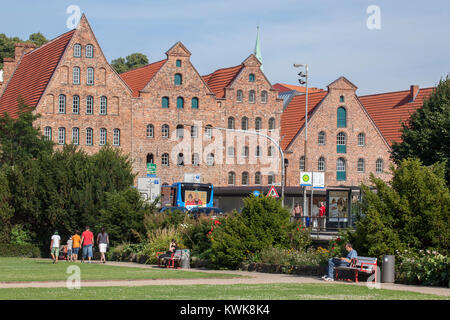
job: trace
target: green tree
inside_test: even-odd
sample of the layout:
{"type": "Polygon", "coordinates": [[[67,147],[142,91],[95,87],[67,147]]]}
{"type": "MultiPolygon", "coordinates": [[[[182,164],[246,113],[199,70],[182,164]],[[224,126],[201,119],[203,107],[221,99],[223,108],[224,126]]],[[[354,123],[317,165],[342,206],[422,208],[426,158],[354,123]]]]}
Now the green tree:
{"type": "Polygon", "coordinates": [[[11,220],[13,216],[14,212],[14,208],[10,205],[12,195],[10,191],[7,178],[3,169],[0,169],[0,243],[8,243],[10,239],[11,228],[12,228],[11,224],[11,220]]]}
{"type": "Polygon", "coordinates": [[[29,42],[33,42],[37,47],[43,46],[42,45],[47,43],[48,41],[42,33],[38,32],[36,33],[34,33],[29,36],[29,42]]]}
{"type": "MultiPolygon", "coordinates": [[[[18,37],[8,37],[2,33],[0,35],[0,69],[3,69],[3,58],[14,58],[15,50],[15,43],[22,43],[26,41],[24,41],[18,37]]],[[[29,40],[27,42],[32,42],[38,46],[38,47],[48,42],[48,41],[39,31],[38,33],[34,33],[29,36],[29,40]]]]}
{"type": "Polygon", "coordinates": [[[426,165],[431,165],[437,162],[446,162],[446,175],[447,185],[450,185],[450,107],[450,79],[447,75],[446,79],[441,79],[438,85],[429,98],[425,100],[422,107],[412,114],[408,122],[403,124],[402,143],[393,143],[393,158],[398,164],[402,159],[418,157],[426,165]]]}
{"type": "Polygon", "coordinates": [[[147,56],[141,53],[134,53],[126,57],[126,59],[122,58],[122,57],[112,60],[111,65],[116,71],[118,74],[128,71],[133,70],[146,65],[149,64],[149,60],[148,60],[147,56]]]}
{"type": "Polygon", "coordinates": [[[358,214],[355,233],[350,231],[347,235],[360,255],[366,255],[381,257],[386,254],[395,254],[395,250],[403,250],[408,248],[421,249],[435,249],[442,252],[448,252],[450,247],[450,194],[444,178],[444,167],[442,163],[431,166],[425,166],[417,159],[401,160],[398,168],[391,167],[393,178],[389,184],[377,178],[372,175],[370,179],[376,192],[366,185],[362,185],[363,198],[362,209],[362,215],[358,214]]]}

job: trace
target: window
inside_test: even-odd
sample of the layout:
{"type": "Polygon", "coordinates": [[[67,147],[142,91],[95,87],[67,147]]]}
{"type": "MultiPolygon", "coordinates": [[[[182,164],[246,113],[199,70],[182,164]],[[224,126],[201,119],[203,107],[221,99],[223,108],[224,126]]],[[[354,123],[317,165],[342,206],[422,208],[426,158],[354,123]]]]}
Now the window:
{"type": "Polygon", "coordinates": [[[318,137],[318,144],[321,145],[325,145],[326,141],[326,135],[324,131],[320,131],[322,132],[319,132],[318,137]]]}
{"type": "Polygon", "coordinates": [[[59,113],[63,113],[62,114],[66,113],[66,96],[62,94],[60,95],[59,96],[59,110],[58,108],[59,113]]]}
{"type": "Polygon", "coordinates": [[[346,114],[346,109],[343,107],[339,107],[337,110],[337,127],[340,128],[345,128],[347,127],[346,122],[347,119],[346,114]]]}
{"type": "Polygon", "coordinates": [[[271,117],[268,122],[269,130],[274,130],[275,128],[275,118],[271,117]]]}
{"type": "Polygon", "coordinates": [[[72,144],[77,145],[79,144],[79,128],[76,128],[76,127],[72,129],[72,144]]]}
{"type": "Polygon", "coordinates": [[[268,184],[271,185],[276,183],[275,174],[272,172],[270,172],[268,176],[268,184]]]}
{"type": "Polygon", "coordinates": [[[249,154],[249,148],[246,146],[245,145],[242,149],[242,156],[246,158],[248,158],[249,154]]]}
{"type": "Polygon", "coordinates": [[[92,145],[93,143],[93,129],[91,128],[87,128],[86,131],[86,145],[92,145]]]}
{"type": "Polygon", "coordinates": [[[179,153],[177,157],[177,166],[184,166],[184,155],[183,153],[179,153]]]}
{"type": "Polygon", "coordinates": [[[262,119],[259,117],[258,116],[255,120],[255,130],[258,131],[262,129],[262,119]]]}
{"type": "Polygon", "coordinates": [[[167,97],[162,97],[162,108],[169,108],[169,98],[167,97]]]}
{"type": "Polygon", "coordinates": [[[80,83],[80,68],[78,67],[73,67],[73,84],[75,85],[79,85],[80,83]]]}
{"type": "Polygon", "coordinates": [[[237,102],[242,102],[243,100],[243,94],[242,90],[237,90],[237,102]]]}
{"type": "Polygon", "coordinates": [[[342,94],[340,97],[340,103],[346,102],[345,101],[344,97],[342,94]]]}
{"type": "Polygon", "coordinates": [[[346,136],[344,132],[339,132],[337,136],[337,153],[346,153],[346,136]]]}
{"type": "Polygon", "coordinates": [[[100,135],[99,144],[101,145],[105,145],[107,140],[107,130],[105,128],[101,128],[100,131],[100,135]]]}
{"type": "Polygon", "coordinates": [[[162,126],[161,131],[163,139],[164,138],[169,138],[169,125],[165,124],[163,125],[162,126]]]}
{"type": "Polygon", "coordinates": [[[339,181],[345,181],[346,179],[346,163],[344,158],[339,158],[337,159],[336,168],[337,173],[336,180],[339,181]]]}
{"type": "Polygon", "coordinates": [[[191,103],[192,109],[198,109],[199,107],[199,99],[196,97],[195,97],[191,99],[191,103]]]}
{"type": "Polygon", "coordinates": [[[191,137],[193,138],[197,138],[198,136],[198,127],[196,126],[191,126],[191,137]]]}
{"type": "Polygon", "coordinates": [[[273,146],[269,146],[268,149],[268,157],[273,157],[275,153],[274,147],[273,146]]]}
{"type": "Polygon", "coordinates": [[[249,93],[249,103],[255,103],[255,92],[254,90],[250,90],[249,93]]]}
{"type": "Polygon", "coordinates": [[[93,58],[93,45],[89,44],[87,45],[86,46],[86,57],[89,58],[93,58]]]}
{"type": "Polygon", "coordinates": [[[357,164],[357,172],[363,173],[365,170],[365,162],[363,158],[359,158],[357,164]]]}
{"type": "Polygon", "coordinates": [[[176,67],[181,67],[182,65],[182,61],[178,59],[177,61],[176,59],[176,67]]]}
{"type": "Polygon", "coordinates": [[[44,130],[44,135],[46,138],[46,139],[51,141],[52,139],[52,128],[50,127],[45,127],[44,130]]]}
{"type": "Polygon", "coordinates": [[[255,75],[251,73],[250,75],[249,73],[249,82],[255,82],[255,75]]]}
{"type": "Polygon", "coordinates": [[[168,153],[164,153],[163,155],[162,153],[161,162],[162,166],[169,166],[169,155],[168,153]]]}
{"type": "Polygon", "coordinates": [[[365,135],[364,133],[360,133],[359,135],[358,133],[358,146],[365,146],[365,135]]]}
{"type": "Polygon", "coordinates": [[[255,173],[255,185],[260,185],[261,183],[261,174],[259,171],[255,173]]]}
{"type": "Polygon", "coordinates": [[[78,95],[74,95],[73,98],[72,108],[72,112],[75,114],[79,114],[80,97],[78,95]]]}
{"type": "Polygon", "coordinates": [[[229,172],[228,175],[228,184],[231,185],[235,185],[235,173],[233,172],[229,172]]]}
{"type": "Polygon", "coordinates": [[[318,171],[323,172],[325,171],[325,159],[324,157],[320,157],[318,161],[318,171]]]}
{"type": "Polygon", "coordinates": [[[73,56],[76,57],[81,57],[81,44],[75,44],[74,47],[73,56]]]}
{"type": "Polygon", "coordinates": [[[376,173],[383,173],[383,160],[379,158],[379,159],[376,160],[376,173]]]}
{"type": "Polygon", "coordinates": [[[305,157],[303,156],[301,156],[299,160],[299,167],[300,171],[305,171],[305,157]]]}
{"type": "Polygon", "coordinates": [[[147,138],[154,138],[154,126],[152,124],[148,124],[147,127],[147,138]]]}
{"type": "Polygon", "coordinates": [[[65,144],[65,129],[64,127],[60,127],[59,129],[58,127],[58,144],[63,145],[65,144]]]}
{"type": "Polygon", "coordinates": [[[235,148],[233,146],[229,146],[227,150],[227,155],[230,157],[234,157],[235,153],[235,148]]]}
{"type": "Polygon", "coordinates": [[[182,97],[178,97],[177,100],[177,108],[179,109],[183,109],[184,107],[184,99],[182,97]]]}
{"type": "Polygon", "coordinates": [[[178,73],[176,75],[175,73],[174,80],[174,84],[177,85],[181,85],[182,83],[182,75],[178,73]]]}
{"type": "Polygon", "coordinates": [[[89,85],[93,85],[94,83],[94,69],[92,68],[87,68],[87,80],[86,84],[89,85]]]}
{"type": "Polygon", "coordinates": [[[106,96],[102,96],[100,99],[100,115],[106,115],[107,113],[107,98],[106,96]]]}
{"type": "Polygon", "coordinates": [[[228,120],[228,129],[235,129],[235,121],[233,117],[229,117],[228,120]]]}
{"type": "Polygon", "coordinates": [[[256,146],[256,148],[255,153],[256,157],[261,157],[262,153],[261,151],[261,147],[260,146],[256,146]]]}
{"type": "Polygon", "coordinates": [[[266,104],[267,102],[267,98],[268,96],[267,91],[262,91],[261,94],[261,103],[266,104]]]}
{"type": "Polygon", "coordinates": [[[212,137],[212,127],[211,125],[207,125],[205,128],[205,137],[209,139],[213,138],[212,137]]]}
{"type": "Polygon", "coordinates": [[[211,153],[207,155],[207,159],[206,164],[209,166],[213,166],[214,164],[214,154],[211,153]]]}
{"type": "Polygon", "coordinates": [[[183,138],[184,136],[184,126],[182,125],[177,125],[176,130],[176,138],[183,138]]]}
{"type": "Polygon", "coordinates": [[[120,146],[120,130],[116,128],[116,129],[113,130],[113,146],[120,146]]]}
{"type": "Polygon", "coordinates": [[[242,185],[248,185],[249,183],[249,176],[248,172],[244,171],[242,174],[242,185]]]}
{"type": "Polygon", "coordinates": [[[146,159],[146,163],[150,163],[154,164],[154,155],[152,153],[148,153],[150,154],[147,154],[146,159]]]}
{"type": "Polygon", "coordinates": [[[193,153],[192,156],[192,165],[195,166],[199,166],[200,160],[199,154],[197,153],[193,153]]]}
{"type": "Polygon", "coordinates": [[[92,96],[87,96],[86,101],[86,114],[93,114],[93,108],[94,100],[92,96]]]}
{"type": "Polygon", "coordinates": [[[248,119],[247,117],[243,117],[241,121],[241,126],[242,130],[248,130],[248,119]]]}

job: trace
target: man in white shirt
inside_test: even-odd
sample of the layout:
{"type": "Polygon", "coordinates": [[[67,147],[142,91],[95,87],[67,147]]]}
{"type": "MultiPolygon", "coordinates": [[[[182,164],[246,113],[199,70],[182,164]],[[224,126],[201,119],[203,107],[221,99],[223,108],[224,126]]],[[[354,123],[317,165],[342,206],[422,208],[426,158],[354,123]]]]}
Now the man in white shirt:
{"type": "Polygon", "coordinates": [[[58,234],[58,231],[55,231],[54,235],[51,238],[51,242],[50,246],[51,254],[53,261],[53,263],[57,263],[58,262],[59,250],[61,238],[60,237],[58,234]]]}

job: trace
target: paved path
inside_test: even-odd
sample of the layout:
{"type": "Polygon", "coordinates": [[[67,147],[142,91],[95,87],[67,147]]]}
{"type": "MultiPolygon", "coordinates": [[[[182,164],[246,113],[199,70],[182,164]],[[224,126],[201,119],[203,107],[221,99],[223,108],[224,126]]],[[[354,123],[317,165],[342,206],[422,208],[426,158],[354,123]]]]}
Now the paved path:
{"type": "MultiPolygon", "coordinates": [[[[310,277],[294,275],[264,273],[240,271],[208,270],[198,269],[190,269],[188,270],[193,272],[218,273],[242,276],[238,278],[220,279],[216,278],[200,279],[170,279],[148,280],[115,280],[81,281],[81,287],[98,287],[125,286],[129,287],[136,286],[163,285],[197,285],[201,284],[208,285],[256,284],[291,283],[303,284],[304,283],[326,283],[315,277],[310,277]]],[[[381,283],[379,288],[392,290],[409,291],[420,293],[440,295],[441,296],[450,296],[450,289],[447,288],[435,287],[413,286],[407,285],[381,283]]],[[[5,283],[0,283],[0,289],[5,288],[49,288],[66,287],[66,281],[50,281],[48,282],[27,282],[5,283]]],[[[144,268],[155,268],[155,266],[134,263],[118,262],[109,262],[105,265],[144,268]]],[[[339,281],[339,284],[367,286],[365,282],[357,284],[352,282],[343,282],[339,281]]],[[[173,273],[177,270],[169,270],[173,273]]]]}

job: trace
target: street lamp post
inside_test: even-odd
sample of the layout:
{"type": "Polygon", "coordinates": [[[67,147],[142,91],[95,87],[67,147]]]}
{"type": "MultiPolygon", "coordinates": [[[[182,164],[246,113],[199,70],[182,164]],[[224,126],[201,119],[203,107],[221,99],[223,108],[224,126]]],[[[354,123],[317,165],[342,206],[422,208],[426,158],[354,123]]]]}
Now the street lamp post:
{"type": "MultiPolygon", "coordinates": [[[[305,73],[301,72],[298,73],[299,77],[300,77],[299,82],[302,86],[304,83],[306,87],[306,91],[305,114],[305,130],[304,153],[304,171],[307,172],[307,146],[308,124],[308,65],[306,64],[294,64],[294,67],[298,68],[299,67],[305,67],[305,73]]],[[[304,186],[303,191],[303,207],[305,216],[309,215],[308,214],[307,206],[306,191],[306,186],[304,186]]]]}

